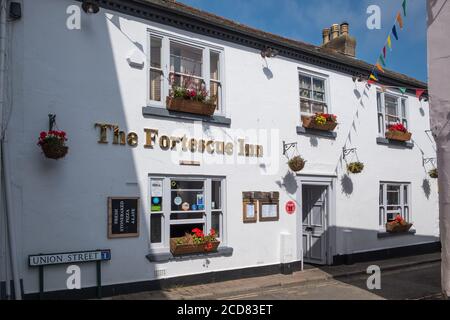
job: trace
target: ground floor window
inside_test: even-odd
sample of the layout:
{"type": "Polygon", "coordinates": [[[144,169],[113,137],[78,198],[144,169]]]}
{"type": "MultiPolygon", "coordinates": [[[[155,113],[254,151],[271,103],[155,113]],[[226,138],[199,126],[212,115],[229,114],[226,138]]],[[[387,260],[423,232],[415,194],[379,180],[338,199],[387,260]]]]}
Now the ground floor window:
{"type": "Polygon", "coordinates": [[[382,228],[388,222],[393,221],[396,217],[398,215],[402,216],[406,221],[410,221],[410,205],[409,201],[410,183],[395,183],[381,182],[379,189],[379,223],[382,228]]]}
{"type": "Polygon", "coordinates": [[[219,240],[223,243],[224,226],[223,222],[225,210],[223,200],[225,196],[224,179],[210,177],[206,178],[188,177],[162,177],[154,176],[150,178],[150,240],[153,247],[169,248],[170,238],[182,237],[187,233],[191,233],[194,228],[202,229],[205,234],[209,233],[211,228],[215,230],[219,240]]]}

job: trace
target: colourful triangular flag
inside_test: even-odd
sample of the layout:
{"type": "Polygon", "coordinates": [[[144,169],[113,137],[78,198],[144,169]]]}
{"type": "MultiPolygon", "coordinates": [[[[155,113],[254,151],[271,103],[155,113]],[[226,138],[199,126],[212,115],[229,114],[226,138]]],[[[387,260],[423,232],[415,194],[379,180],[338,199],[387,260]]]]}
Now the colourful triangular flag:
{"type": "Polygon", "coordinates": [[[380,55],[379,60],[384,67],[386,66],[385,60],[384,60],[382,55],[380,55]]]}
{"type": "Polygon", "coordinates": [[[416,96],[419,100],[425,91],[424,89],[416,89],[416,96]]]}
{"type": "Polygon", "coordinates": [[[392,29],[392,33],[394,36],[397,41],[399,39],[398,36],[395,24],[392,29]]]}
{"type": "Polygon", "coordinates": [[[398,88],[402,94],[405,94],[407,89],[403,87],[400,87],[398,88]]]}
{"type": "Polygon", "coordinates": [[[378,63],[377,62],[376,66],[379,71],[384,72],[384,71],[380,64],[378,63]]]}
{"type": "Polygon", "coordinates": [[[404,16],[406,17],[407,15],[407,0],[404,0],[402,4],[404,16]]]}
{"type": "Polygon", "coordinates": [[[378,81],[378,80],[372,73],[369,78],[369,79],[374,81],[378,81]]]}
{"type": "Polygon", "coordinates": [[[392,50],[392,46],[391,37],[390,34],[387,39],[387,43],[390,50],[392,50]]]}
{"type": "Polygon", "coordinates": [[[386,46],[384,46],[383,49],[383,57],[386,58],[386,46]]]}
{"type": "Polygon", "coordinates": [[[367,83],[369,85],[371,85],[375,83],[376,82],[372,80],[368,80],[367,83]]]}
{"type": "Polygon", "coordinates": [[[400,28],[403,29],[403,20],[401,15],[400,12],[397,14],[397,21],[399,25],[400,28]]]}

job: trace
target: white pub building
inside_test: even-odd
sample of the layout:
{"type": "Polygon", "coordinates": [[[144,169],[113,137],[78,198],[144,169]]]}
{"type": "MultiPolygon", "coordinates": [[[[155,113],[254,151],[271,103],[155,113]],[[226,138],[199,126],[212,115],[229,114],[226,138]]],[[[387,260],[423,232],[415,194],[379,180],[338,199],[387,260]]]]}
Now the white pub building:
{"type": "Polygon", "coordinates": [[[373,66],[356,58],[356,40],[350,36],[346,22],[323,30],[323,45],[316,46],[270,34],[170,0],[1,0],[0,79],[1,127],[0,298],[85,298],[150,290],[164,287],[301,271],[305,262],[318,265],[343,264],[439,250],[438,192],[434,169],[436,154],[430,130],[429,111],[426,95],[418,99],[413,88],[426,89],[428,84],[389,70],[379,74],[379,83],[366,85],[373,66]],[[80,289],[70,290],[67,279],[79,267],[80,289]]]}

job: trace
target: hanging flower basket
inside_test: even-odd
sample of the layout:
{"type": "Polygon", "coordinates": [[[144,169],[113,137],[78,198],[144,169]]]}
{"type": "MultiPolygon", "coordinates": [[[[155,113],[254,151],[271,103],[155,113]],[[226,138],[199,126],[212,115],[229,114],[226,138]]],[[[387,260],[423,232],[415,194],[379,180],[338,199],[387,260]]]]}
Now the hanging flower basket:
{"type": "Polygon", "coordinates": [[[438,172],[437,168],[433,168],[435,169],[430,170],[428,173],[431,178],[436,179],[438,178],[438,172]]]}
{"type": "Polygon", "coordinates": [[[408,232],[414,224],[406,222],[400,215],[398,215],[395,220],[387,223],[386,226],[386,231],[390,233],[395,233],[408,232]]]}
{"type": "Polygon", "coordinates": [[[216,252],[218,247],[220,243],[216,238],[216,233],[214,229],[211,230],[209,235],[204,235],[200,229],[196,228],[192,230],[193,234],[187,234],[183,237],[170,239],[170,250],[173,256],[192,254],[199,253],[207,253],[216,252]]]}
{"type": "Polygon", "coordinates": [[[362,172],[364,168],[364,164],[361,162],[352,162],[347,165],[347,171],[353,174],[358,174],[362,172]]]}
{"type": "Polygon", "coordinates": [[[41,148],[44,154],[47,158],[56,160],[65,157],[68,152],[68,148],[65,144],[65,141],[67,141],[66,134],[64,131],[54,131],[52,130],[47,132],[41,132],[39,139],[38,144],[41,148]]]}
{"type": "Polygon", "coordinates": [[[337,118],[336,116],[332,114],[317,113],[313,116],[302,116],[302,119],[303,127],[311,129],[315,129],[325,131],[334,131],[338,123],[336,122],[337,118]]]}
{"type": "Polygon", "coordinates": [[[411,140],[412,134],[413,133],[408,132],[406,128],[400,123],[392,125],[391,125],[385,135],[387,139],[405,142],[411,140]]]}
{"type": "Polygon", "coordinates": [[[303,158],[299,156],[295,156],[288,161],[288,165],[291,170],[295,172],[299,172],[299,171],[303,170],[304,166],[305,166],[306,162],[303,158]]]}

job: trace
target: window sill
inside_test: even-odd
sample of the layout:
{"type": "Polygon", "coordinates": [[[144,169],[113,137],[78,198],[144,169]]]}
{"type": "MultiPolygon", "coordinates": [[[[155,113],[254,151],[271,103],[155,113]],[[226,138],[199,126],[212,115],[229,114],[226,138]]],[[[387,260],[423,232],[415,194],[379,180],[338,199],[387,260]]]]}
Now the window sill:
{"type": "Polygon", "coordinates": [[[382,145],[395,146],[402,147],[410,149],[413,149],[414,145],[412,142],[407,142],[392,140],[390,140],[386,138],[378,137],[376,141],[378,143],[376,144],[382,145]]]}
{"type": "Polygon", "coordinates": [[[379,239],[395,237],[400,236],[414,235],[416,234],[416,230],[410,230],[407,232],[403,232],[391,233],[384,231],[379,231],[377,235],[377,236],[379,239]]]}
{"type": "Polygon", "coordinates": [[[190,260],[210,258],[219,257],[227,257],[232,256],[233,252],[233,248],[229,247],[219,247],[217,252],[211,253],[201,253],[191,254],[179,256],[173,256],[170,252],[160,253],[155,253],[149,254],[145,257],[151,262],[156,262],[161,263],[173,261],[186,261],[190,260]]]}
{"type": "Polygon", "coordinates": [[[170,111],[162,107],[157,107],[147,106],[142,108],[143,116],[166,118],[178,120],[201,121],[207,123],[230,127],[231,123],[231,119],[219,115],[207,116],[191,114],[187,113],[170,111]]]}
{"type": "Polygon", "coordinates": [[[338,134],[334,131],[326,131],[314,129],[306,128],[302,126],[297,126],[297,134],[302,135],[311,135],[323,137],[325,138],[336,139],[337,135],[338,134]]]}

